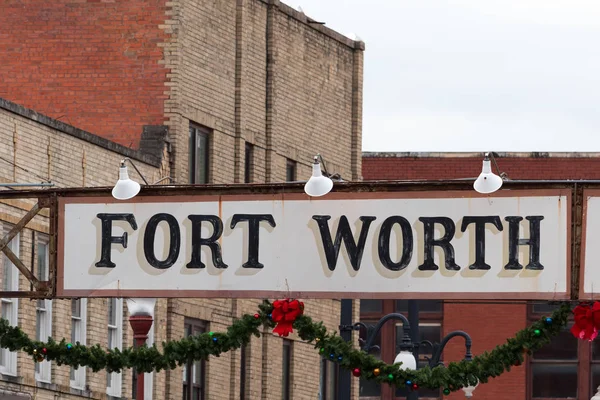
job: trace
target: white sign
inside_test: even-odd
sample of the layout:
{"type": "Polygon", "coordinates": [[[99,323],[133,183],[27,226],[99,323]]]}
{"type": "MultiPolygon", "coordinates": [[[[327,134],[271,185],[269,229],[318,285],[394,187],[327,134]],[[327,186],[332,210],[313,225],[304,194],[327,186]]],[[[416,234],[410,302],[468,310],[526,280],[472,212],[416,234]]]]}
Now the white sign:
{"type": "Polygon", "coordinates": [[[596,238],[600,238],[600,190],[596,189],[589,189],[584,191],[583,227],[582,228],[583,235],[581,249],[582,251],[580,271],[580,288],[579,299],[598,299],[600,292],[600,247],[596,242],[596,238]]]}
{"type": "Polygon", "coordinates": [[[206,297],[393,298],[467,299],[502,298],[527,299],[563,299],[569,297],[570,229],[570,190],[541,190],[511,191],[505,190],[488,197],[472,192],[421,192],[335,193],[313,200],[303,194],[143,197],[124,202],[106,198],[63,198],[59,205],[59,224],[57,297],[109,296],[206,297]]]}

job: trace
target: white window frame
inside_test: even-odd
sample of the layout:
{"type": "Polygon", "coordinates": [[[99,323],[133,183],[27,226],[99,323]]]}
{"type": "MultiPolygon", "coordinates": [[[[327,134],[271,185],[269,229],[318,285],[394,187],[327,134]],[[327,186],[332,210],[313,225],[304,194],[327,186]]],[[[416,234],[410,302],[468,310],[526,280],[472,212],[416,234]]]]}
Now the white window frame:
{"type": "MultiPolygon", "coordinates": [[[[11,352],[7,349],[1,347],[0,352],[0,374],[6,375],[17,376],[17,352],[11,352]]],[[[8,320],[11,326],[18,326],[18,310],[19,306],[18,298],[1,298],[1,315],[8,320]],[[9,311],[5,313],[5,307],[10,307],[9,311]]],[[[19,290],[19,271],[10,261],[6,255],[2,254],[2,265],[0,265],[4,272],[5,265],[8,263],[11,270],[11,279],[9,283],[8,290],[19,290]]],[[[17,234],[8,245],[15,255],[19,255],[20,243],[20,234],[17,234]]],[[[1,230],[5,236],[9,232],[12,226],[5,224],[1,230]]],[[[4,279],[5,275],[3,272],[2,276],[4,279]]],[[[3,286],[4,289],[4,282],[2,282],[3,286]]]]}
{"type": "MultiPolygon", "coordinates": [[[[123,328],[123,298],[115,298],[113,299],[109,298],[108,301],[115,300],[115,310],[116,325],[111,325],[107,324],[107,329],[111,331],[106,333],[113,335],[113,343],[112,348],[117,348],[122,350],[123,328]]],[[[107,387],[106,392],[108,396],[121,397],[122,393],[122,372],[118,373],[112,372],[107,377],[107,387]]]]}
{"type": "MultiPolygon", "coordinates": [[[[153,396],[153,381],[154,371],[149,373],[145,373],[144,378],[144,400],[152,400],[153,396]]],[[[154,328],[155,324],[154,321],[148,333],[148,337],[146,341],[146,346],[151,347],[154,343],[154,328]]]]}
{"type": "MultiPolygon", "coordinates": [[[[87,298],[82,298],[78,300],[80,303],[80,313],[79,317],[71,315],[71,325],[72,333],[71,342],[74,346],[78,342],[83,345],[86,345],[87,335],[87,298]],[[75,330],[76,325],[77,329],[75,330]]],[[[86,368],[84,367],[75,368],[71,367],[70,380],[70,387],[79,390],[85,390],[86,382],[86,368]]]]}
{"type": "MultiPolygon", "coordinates": [[[[39,333],[35,339],[46,343],[52,335],[52,300],[46,299],[42,299],[36,301],[36,333],[39,333]]],[[[49,240],[47,236],[39,235],[36,241],[35,246],[37,262],[37,273],[39,281],[47,281],[49,278],[49,240]],[[39,268],[40,258],[39,245],[42,244],[46,246],[44,257],[45,261],[44,271],[41,274],[39,268]]],[[[35,377],[36,381],[47,383],[51,383],[51,362],[46,360],[35,364],[35,377]]]]}

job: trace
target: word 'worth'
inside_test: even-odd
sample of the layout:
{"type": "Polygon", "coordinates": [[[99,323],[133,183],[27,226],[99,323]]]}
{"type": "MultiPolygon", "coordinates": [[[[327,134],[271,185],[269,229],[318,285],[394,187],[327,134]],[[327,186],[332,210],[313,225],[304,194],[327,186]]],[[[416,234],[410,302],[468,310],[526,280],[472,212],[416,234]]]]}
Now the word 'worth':
{"type": "MultiPolygon", "coordinates": [[[[329,225],[330,215],[315,215],[311,217],[318,226],[321,242],[329,270],[335,270],[342,241],[345,246],[352,268],[359,270],[369,230],[376,216],[360,216],[360,230],[357,241],[346,216],[340,216],[335,238],[332,237],[329,225]]],[[[144,232],[143,251],[147,261],[153,268],[166,269],[175,264],[180,255],[181,239],[180,224],[172,214],[158,212],[149,219],[144,232]],[[154,250],[156,231],[161,222],[167,223],[169,232],[169,243],[168,254],[164,260],[158,260],[154,250]]],[[[377,240],[378,257],[383,266],[389,270],[398,271],[405,269],[412,259],[414,246],[413,230],[408,220],[401,216],[391,216],[382,221],[377,240]],[[401,251],[400,259],[396,261],[391,258],[390,243],[392,231],[398,227],[401,232],[398,247],[401,251]]],[[[544,267],[540,262],[540,226],[543,216],[526,216],[529,226],[529,238],[520,238],[521,216],[507,216],[503,218],[508,223],[508,262],[503,268],[509,270],[529,269],[542,271],[544,267]],[[529,263],[524,267],[519,263],[518,254],[519,246],[529,246],[529,263]]],[[[443,250],[446,269],[456,271],[462,268],[456,264],[454,248],[451,242],[455,234],[456,226],[453,220],[447,217],[419,217],[423,230],[423,263],[418,266],[419,270],[430,271],[439,269],[434,260],[434,248],[438,247],[443,250]],[[444,228],[443,237],[435,238],[436,224],[444,228]]],[[[186,268],[194,269],[207,267],[201,260],[201,247],[205,246],[210,249],[213,265],[217,268],[228,268],[223,260],[221,246],[219,242],[223,232],[223,222],[217,215],[188,215],[191,225],[191,251],[186,268]],[[212,225],[212,234],[208,237],[201,236],[203,222],[212,225]]],[[[112,236],[113,221],[125,221],[136,231],[138,227],[134,214],[128,213],[101,213],[96,215],[101,221],[101,244],[100,259],[95,265],[100,268],[114,268],[116,264],[110,260],[112,243],[127,248],[128,236],[126,231],[120,236],[112,236]]],[[[232,230],[240,223],[248,223],[248,253],[243,268],[264,268],[259,261],[259,241],[260,223],[266,223],[275,229],[276,223],[271,214],[233,214],[230,225],[232,230]]],[[[469,268],[475,270],[488,270],[492,267],[485,263],[485,226],[489,224],[501,232],[504,228],[500,216],[464,216],[460,225],[461,232],[465,232],[470,224],[474,226],[475,261],[469,268]]]]}

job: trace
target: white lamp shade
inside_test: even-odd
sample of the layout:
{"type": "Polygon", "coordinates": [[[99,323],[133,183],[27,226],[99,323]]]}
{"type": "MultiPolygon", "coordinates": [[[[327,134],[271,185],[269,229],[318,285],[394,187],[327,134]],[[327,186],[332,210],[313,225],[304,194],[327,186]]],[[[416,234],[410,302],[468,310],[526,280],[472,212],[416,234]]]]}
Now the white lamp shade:
{"type": "Polygon", "coordinates": [[[597,389],[597,391],[595,395],[590,399],[592,400],[600,400],[600,385],[597,389]]]}
{"type": "Polygon", "coordinates": [[[415,370],[417,369],[417,365],[416,360],[414,356],[411,352],[407,351],[401,351],[396,357],[394,361],[394,364],[401,363],[403,364],[399,366],[399,369],[403,370],[412,369],[410,370],[415,370]]]}
{"type": "Polygon", "coordinates": [[[146,315],[154,317],[154,311],[156,300],[156,298],[127,298],[126,302],[129,313],[132,316],[146,315]]]}
{"type": "Polygon", "coordinates": [[[482,172],[476,180],[473,186],[476,191],[483,194],[492,193],[496,191],[501,187],[503,183],[502,178],[494,174],[491,170],[491,164],[489,159],[484,159],[483,164],[482,172]]]}
{"type": "Polygon", "coordinates": [[[479,383],[479,381],[475,386],[471,386],[465,387],[462,389],[465,394],[466,399],[467,398],[469,398],[473,397],[473,392],[477,387],[479,383]]]}
{"type": "Polygon", "coordinates": [[[304,190],[309,196],[316,197],[322,196],[330,192],[333,187],[333,181],[329,178],[322,175],[319,162],[315,162],[313,165],[313,172],[311,177],[305,185],[304,190]]]}
{"type": "Polygon", "coordinates": [[[139,193],[140,189],[140,184],[130,179],[128,175],[127,167],[123,165],[120,167],[119,174],[119,179],[115,185],[112,191],[112,195],[115,199],[120,200],[126,200],[130,199],[134,197],[139,193]]]}

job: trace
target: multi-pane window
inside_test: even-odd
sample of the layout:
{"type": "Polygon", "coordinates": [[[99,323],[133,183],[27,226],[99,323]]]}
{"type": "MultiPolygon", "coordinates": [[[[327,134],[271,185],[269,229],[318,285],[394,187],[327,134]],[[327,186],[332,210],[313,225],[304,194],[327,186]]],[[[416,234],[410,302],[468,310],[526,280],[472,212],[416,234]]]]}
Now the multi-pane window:
{"type": "Polygon", "coordinates": [[[189,161],[190,183],[195,184],[205,184],[209,182],[209,141],[211,131],[207,128],[199,126],[194,124],[190,124],[189,131],[189,161]]]}
{"type": "Polygon", "coordinates": [[[291,377],[292,369],[291,371],[292,359],[292,349],[293,345],[291,340],[284,339],[283,342],[282,372],[282,400],[291,400],[291,377]]]}
{"type": "MultiPolygon", "coordinates": [[[[427,340],[433,343],[439,343],[441,339],[443,314],[443,302],[436,300],[418,300],[419,310],[419,341],[427,340]]],[[[391,364],[400,350],[400,346],[403,336],[403,329],[401,320],[394,323],[389,321],[383,326],[378,337],[374,340],[373,345],[379,346],[379,350],[373,350],[370,354],[391,364]]],[[[361,300],[360,311],[361,321],[368,326],[375,326],[380,318],[390,313],[400,313],[408,317],[408,300],[361,300]]],[[[361,379],[359,390],[360,398],[381,399],[387,400],[396,399],[405,399],[408,394],[405,387],[393,389],[387,385],[380,385],[374,382],[361,379]]],[[[427,357],[431,357],[431,347],[420,346],[418,367],[423,367],[427,365],[427,357]]],[[[437,399],[442,397],[439,391],[419,389],[419,399],[437,399]]],[[[361,329],[361,338],[366,341],[368,333],[361,329]]]]}
{"type": "MultiPolygon", "coordinates": [[[[205,400],[206,363],[205,360],[191,360],[183,366],[183,400],[205,400]]],[[[207,324],[203,321],[192,319],[185,319],[185,336],[187,337],[206,332],[207,328],[207,324]]]]}
{"type": "Polygon", "coordinates": [[[296,161],[295,161],[288,159],[286,161],[286,181],[288,182],[292,182],[297,180],[297,165],[296,161]]]}
{"type": "Polygon", "coordinates": [[[253,180],[253,176],[252,171],[253,173],[254,155],[254,146],[251,144],[246,142],[245,147],[245,156],[244,183],[251,183],[253,180]]]}
{"type": "MultiPolygon", "coordinates": [[[[590,398],[596,391],[590,391],[600,384],[597,369],[595,369],[596,363],[600,361],[598,348],[586,341],[581,341],[577,339],[570,333],[571,323],[562,332],[552,339],[551,343],[534,353],[529,359],[529,398],[538,400],[545,399],[561,399],[590,398]],[[590,360],[593,364],[590,373],[590,360]]],[[[555,306],[544,304],[535,304],[530,307],[529,314],[531,322],[539,320],[543,316],[551,314],[555,306]]]]}
{"type": "Polygon", "coordinates": [[[338,367],[336,363],[329,360],[324,357],[321,362],[322,397],[322,400],[337,400],[337,389],[338,367]]]}
{"type": "MultiPolygon", "coordinates": [[[[79,343],[85,346],[86,342],[87,316],[87,299],[71,299],[71,343],[74,344],[79,343]]],[[[75,368],[71,367],[70,372],[70,387],[81,390],[85,389],[86,383],[86,371],[84,367],[75,368]]]]}
{"type": "MultiPolygon", "coordinates": [[[[44,299],[38,299],[36,305],[36,339],[45,343],[52,334],[52,300],[44,299]]],[[[49,278],[49,246],[48,237],[39,235],[36,246],[37,266],[37,276],[40,281],[47,281],[49,278]]],[[[51,361],[44,360],[43,362],[35,364],[35,377],[37,381],[51,383],[51,361]]]]}
{"type": "MultiPolygon", "coordinates": [[[[122,349],[123,323],[123,299],[109,298],[108,301],[108,319],[107,323],[108,345],[108,349],[122,349]]],[[[107,373],[107,394],[111,396],[120,397],[122,389],[122,373],[107,373]]]]}
{"type": "MultiPolygon", "coordinates": [[[[19,274],[18,270],[3,252],[1,259],[2,260],[1,273],[2,287],[4,291],[17,291],[19,284],[19,274]]],[[[1,347],[0,352],[0,373],[7,375],[17,375],[17,352],[11,352],[7,349],[1,347]]],[[[18,298],[1,298],[1,312],[2,318],[6,319],[13,327],[18,324],[18,298]]],[[[19,251],[20,235],[17,234],[11,241],[8,246],[14,254],[19,255],[19,251]]],[[[5,236],[10,230],[11,226],[5,225],[2,231],[5,236]]]]}

